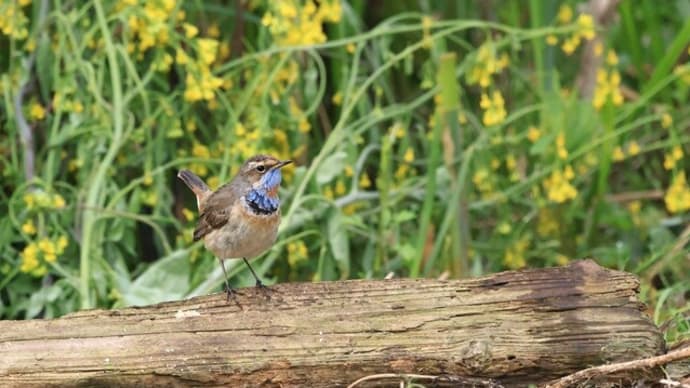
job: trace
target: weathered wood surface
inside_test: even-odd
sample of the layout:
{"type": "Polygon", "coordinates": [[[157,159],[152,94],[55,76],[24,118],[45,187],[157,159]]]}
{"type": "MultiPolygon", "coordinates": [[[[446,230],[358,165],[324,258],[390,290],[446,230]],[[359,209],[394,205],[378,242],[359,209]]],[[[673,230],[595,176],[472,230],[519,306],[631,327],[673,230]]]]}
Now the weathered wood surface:
{"type": "Polygon", "coordinates": [[[410,373],[445,376],[445,381],[471,376],[491,379],[505,386],[523,386],[527,383],[542,383],[586,367],[663,353],[663,337],[646,316],[637,297],[638,281],[631,274],[604,269],[587,259],[565,267],[498,274],[470,280],[391,280],[282,284],[271,287],[276,290],[269,301],[255,289],[243,289],[237,304],[226,302],[224,293],[139,308],[81,311],[56,320],[0,321],[0,380],[3,386],[45,386],[52,383],[64,386],[212,386],[345,386],[364,376],[381,373],[410,373]]]}

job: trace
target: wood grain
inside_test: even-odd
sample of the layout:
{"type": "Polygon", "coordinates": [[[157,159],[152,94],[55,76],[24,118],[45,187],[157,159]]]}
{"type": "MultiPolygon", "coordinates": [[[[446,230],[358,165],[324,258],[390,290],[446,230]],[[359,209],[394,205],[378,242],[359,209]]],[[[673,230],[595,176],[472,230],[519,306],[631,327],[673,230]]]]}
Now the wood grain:
{"type": "Polygon", "coordinates": [[[586,367],[661,354],[664,350],[663,338],[644,313],[637,296],[639,282],[631,274],[605,269],[588,259],[564,267],[497,274],[471,280],[366,280],[276,285],[270,299],[255,289],[242,289],[237,303],[227,303],[224,293],[139,308],[82,311],[55,320],[0,321],[0,381],[11,386],[45,386],[53,383],[62,386],[218,386],[345,386],[367,375],[383,373],[409,373],[442,376],[436,383],[471,377],[489,379],[505,386],[522,386],[526,383],[544,383],[586,367]]]}

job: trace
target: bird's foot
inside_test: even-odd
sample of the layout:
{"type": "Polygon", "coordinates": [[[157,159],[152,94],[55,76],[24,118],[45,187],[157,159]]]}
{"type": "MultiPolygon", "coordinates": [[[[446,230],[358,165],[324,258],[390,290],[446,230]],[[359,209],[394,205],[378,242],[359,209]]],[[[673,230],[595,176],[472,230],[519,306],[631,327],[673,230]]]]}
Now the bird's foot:
{"type": "Polygon", "coordinates": [[[271,293],[279,292],[275,288],[270,288],[262,283],[261,281],[257,279],[255,287],[264,294],[267,299],[271,299],[271,293]]]}
{"type": "Polygon", "coordinates": [[[231,298],[238,306],[239,307],[241,307],[238,300],[237,299],[237,295],[242,295],[240,292],[233,288],[225,285],[224,289],[226,293],[227,297],[227,302],[230,302],[231,298]]]}

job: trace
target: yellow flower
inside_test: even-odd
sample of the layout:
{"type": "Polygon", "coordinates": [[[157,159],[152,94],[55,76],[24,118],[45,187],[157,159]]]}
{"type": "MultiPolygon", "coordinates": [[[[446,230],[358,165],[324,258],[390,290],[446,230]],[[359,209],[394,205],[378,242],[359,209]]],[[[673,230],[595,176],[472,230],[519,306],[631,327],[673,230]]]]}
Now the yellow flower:
{"type": "Polygon", "coordinates": [[[669,153],[665,154],[664,163],[664,168],[667,170],[672,170],[675,166],[677,161],[681,160],[683,156],[683,149],[679,146],[675,146],[669,153]]]}
{"type": "Polygon", "coordinates": [[[686,181],[685,171],[675,175],[672,183],[669,187],[664,198],[665,203],[667,208],[670,213],[678,213],[686,211],[690,209],[690,189],[686,181]]]}
{"type": "Polygon", "coordinates": [[[292,1],[283,1],[279,3],[278,7],[278,11],[280,15],[287,19],[289,18],[293,18],[297,16],[297,10],[295,6],[292,1]]]}
{"type": "Polygon", "coordinates": [[[196,122],[192,119],[188,119],[185,123],[185,129],[190,132],[195,132],[197,128],[196,122]]]}
{"type": "Polygon", "coordinates": [[[43,120],[45,117],[46,113],[44,108],[39,104],[35,102],[30,105],[29,112],[29,117],[33,120],[43,120]]]}
{"type": "Polygon", "coordinates": [[[535,142],[541,137],[541,131],[537,128],[533,126],[528,127],[527,137],[530,142],[534,143],[535,142]]]}
{"type": "Polygon", "coordinates": [[[414,151],[411,147],[407,149],[403,157],[403,160],[408,163],[412,163],[413,162],[415,157],[414,152],[414,151]]]}
{"type": "Polygon", "coordinates": [[[321,2],[319,9],[319,13],[324,20],[334,23],[338,23],[341,19],[342,15],[342,9],[340,4],[340,0],[330,0],[321,2]]]}
{"type": "Polygon", "coordinates": [[[25,273],[29,273],[35,270],[39,266],[38,255],[39,250],[35,242],[30,242],[24,249],[21,253],[20,256],[22,260],[22,263],[20,267],[20,271],[25,273]]]}
{"type": "Polygon", "coordinates": [[[193,220],[194,218],[194,214],[190,209],[184,208],[182,210],[182,214],[186,221],[188,222],[193,220]]]}
{"type": "Polygon", "coordinates": [[[458,122],[463,125],[467,123],[467,118],[465,113],[464,112],[460,112],[458,115],[458,122]]]}
{"type": "Polygon", "coordinates": [[[57,209],[61,209],[64,208],[66,204],[64,199],[61,195],[57,194],[54,194],[53,199],[53,207],[57,209]]]}
{"type": "Polygon", "coordinates": [[[509,62],[508,56],[504,54],[499,58],[492,42],[488,42],[481,45],[477,51],[474,63],[467,73],[466,77],[467,83],[471,85],[478,84],[483,88],[487,88],[491,83],[491,76],[499,73],[508,66],[509,62]]]}
{"type": "Polygon", "coordinates": [[[212,38],[218,38],[220,35],[220,29],[217,23],[213,22],[214,23],[211,23],[207,29],[207,35],[212,38]]]}
{"type": "Polygon", "coordinates": [[[175,60],[178,64],[183,65],[188,63],[189,61],[189,57],[183,49],[179,48],[177,48],[176,53],[175,60]]]}
{"type": "Polygon", "coordinates": [[[569,262],[569,258],[565,255],[559,253],[559,254],[556,255],[556,263],[559,265],[563,266],[568,264],[569,262]]]}
{"type": "Polygon", "coordinates": [[[220,185],[220,180],[218,176],[212,176],[207,179],[207,183],[208,185],[211,189],[215,189],[219,187],[220,185]]]}
{"type": "Polygon", "coordinates": [[[311,127],[311,126],[308,120],[304,117],[302,117],[299,122],[298,124],[298,128],[299,132],[303,133],[307,133],[310,131],[311,127]]]}
{"type": "Polygon", "coordinates": [[[610,99],[613,105],[618,106],[623,105],[624,99],[619,87],[621,80],[620,73],[614,69],[610,73],[600,68],[597,73],[596,88],[595,86],[594,95],[592,99],[593,106],[598,110],[610,99]]]}
{"type": "Polygon", "coordinates": [[[573,16],[573,12],[572,8],[568,5],[564,4],[559,7],[559,8],[557,16],[558,21],[562,24],[566,24],[570,22],[571,21],[573,16]]]}
{"type": "Polygon", "coordinates": [[[187,38],[191,38],[195,37],[198,33],[198,29],[197,27],[193,25],[188,23],[183,23],[183,27],[185,31],[185,35],[187,38]]]}
{"type": "Polygon", "coordinates": [[[636,141],[632,141],[628,146],[628,151],[631,156],[634,156],[639,154],[641,150],[640,146],[639,145],[636,141]]]}
{"type": "Polygon", "coordinates": [[[22,10],[17,5],[14,1],[10,2],[6,1],[2,3],[1,12],[2,10],[2,16],[0,16],[0,33],[8,36],[16,40],[24,40],[28,35],[28,31],[27,27],[28,23],[28,19],[22,10]]]}
{"type": "Polygon", "coordinates": [[[270,27],[274,22],[274,20],[275,20],[273,16],[270,12],[266,12],[268,13],[265,13],[261,20],[261,24],[266,27],[270,27]]]}
{"type": "Polygon", "coordinates": [[[686,64],[676,66],[674,69],[673,73],[680,78],[681,81],[687,85],[690,85],[690,64],[686,63],[686,64]]]}
{"type": "Polygon", "coordinates": [[[367,174],[365,173],[363,173],[360,178],[359,185],[360,188],[365,189],[370,187],[371,186],[371,182],[367,174]]]}
{"type": "Polygon", "coordinates": [[[332,189],[330,186],[326,186],[323,191],[323,194],[326,199],[331,200],[334,198],[334,194],[332,189]]]}
{"type": "Polygon", "coordinates": [[[613,160],[616,161],[622,161],[625,157],[624,153],[621,147],[619,146],[618,146],[614,149],[613,154],[613,160]]]}
{"type": "Polygon", "coordinates": [[[556,138],[557,154],[560,159],[567,159],[568,155],[568,151],[565,145],[566,144],[564,131],[563,133],[562,130],[556,138]]]}
{"type": "Polygon", "coordinates": [[[511,225],[509,222],[503,221],[497,227],[497,231],[501,234],[502,234],[506,235],[510,233],[512,229],[511,225]]]}
{"type": "Polygon", "coordinates": [[[342,103],[342,93],[339,91],[333,95],[332,99],[332,103],[337,106],[340,106],[342,103]]]}
{"type": "Polygon", "coordinates": [[[42,238],[38,243],[38,247],[41,251],[46,261],[51,262],[55,262],[57,257],[57,248],[54,242],[47,238],[42,238]]]}
{"type": "Polygon", "coordinates": [[[219,41],[214,39],[206,38],[201,38],[197,40],[199,52],[198,53],[200,61],[204,64],[209,65],[215,61],[219,45],[219,41]]]}
{"type": "Polygon", "coordinates": [[[410,166],[406,164],[400,164],[396,170],[394,174],[394,177],[399,181],[403,181],[410,169],[410,166]]]}
{"type": "Polygon", "coordinates": [[[564,170],[564,178],[569,181],[574,179],[575,175],[573,170],[571,166],[569,165],[567,165],[564,170]]]}
{"type": "Polygon", "coordinates": [[[640,226],[642,224],[642,220],[640,215],[641,211],[641,206],[642,204],[640,200],[635,200],[630,202],[627,206],[629,212],[631,216],[633,222],[636,226],[640,226]]]}
{"type": "Polygon", "coordinates": [[[540,236],[545,237],[554,235],[560,230],[559,217],[555,212],[549,208],[540,208],[538,215],[537,232],[540,236]]]}
{"type": "Polygon", "coordinates": [[[345,206],[343,209],[343,213],[346,215],[350,215],[355,214],[358,209],[364,206],[361,202],[356,202],[345,206]]]}
{"type": "Polygon", "coordinates": [[[355,52],[356,48],[355,44],[351,43],[348,43],[345,47],[347,52],[351,54],[355,52]]]}
{"type": "Polygon", "coordinates": [[[561,46],[561,48],[566,55],[571,55],[576,49],[579,44],[580,40],[578,39],[573,38],[569,38],[565,40],[561,46]]]}
{"type": "Polygon", "coordinates": [[[475,186],[479,186],[489,175],[489,172],[484,168],[479,168],[474,174],[472,180],[475,185],[475,186]]]}
{"type": "Polygon", "coordinates": [[[672,153],[673,157],[676,161],[680,160],[683,156],[684,155],[683,151],[681,147],[677,145],[672,149],[672,153]]]}
{"type": "Polygon", "coordinates": [[[155,70],[163,72],[167,72],[170,68],[173,62],[173,59],[171,55],[167,53],[164,53],[163,55],[154,62],[153,67],[155,70]]]}
{"type": "Polygon", "coordinates": [[[143,191],[142,194],[142,202],[147,205],[153,207],[157,204],[158,197],[157,193],[153,190],[148,190],[150,191],[143,191]]]}
{"type": "Polygon", "coordinates": [[[558,44],[558,38],[554,35],[548,35],[546,38],[546,43],[551,46],[556,46],[554,45],[558,44]]]}
{"type": "Polygon", "coordinates": [[[389,129],[390,133],[392,133],[395,138],[398,139],[402,139],[405,135],[405,129],[402,124],[402,123],[399,122],[395,122],[389,129]]]}
{"type": "Polygon", "coordinates": [[[77,170],[83,166],[83,160],[79,159],[71,159],[68,163],[68,171],[70,171],[72,172],[77,170]]]}
{"type": "Polygon", "coordinates": [[[308,252],[307,248],[305,244],[302,240],[295,242],[291,242],[287,244],[288,258],[288,262],[290,267],[294,267],[301,262],[306,260],[308,257],[308,252]]]}
{"type": "Polygon", "coordinates": [[[490,126],[499,124],[505,120],[507,113],[504,107],[504,99],[499,91],[494,91],[491,99],[484,93],[481,95],[480,106],[484,111],[482,120],[485,126],[490,126]]]}
{"type": "Polygon", "coordinates": [[[583,37],[584,39],[589,40],[593,39],[595,35],[594,20],[592,16],[588,14],[584,13],[580,14],[577,20],[577,24],[579,28],[578,35],[583,37]]]}
{"type": "Polygon", "coordinates": [[[526,265],[525,254],[529,245],[529,239],[525,238],[521,238],[507,248],[504,254],[504,265],[509,268],[514,269],[522,268],[526,265]]]}
{"type": "Polygon", "coordinates": [[[606,61],[608,65],[614,66],[618,64],[618,60],[619,61],[615,51],[613,50],[609,50],[607,56],[606,61]]]}
{"type": "Polygon", "coordinates": [[[234,132],[237,137],[242,137],[246,135],[247,131],[245,127],[241,122],[237,122],[235,126],[234,132]]]}
{"type": "Polygon", "coordinates": [[[57,248],[57,252],[58,254],[62,254],[67,246],[68,246],[68,240],[66,236],[62,235],[57,240],[57,244],[56,242],[57,248]]]}
{"type": "Polygon", "coordinates": [[[32,235],[36,233],[36,228],[33,222],[33,220],[29,219],[23,224],[21,228],[22,232],[28,235],[32,235]]]}
{"type": "Polygon", "coordinates": [[[175,7],[176,3],[176,0],[162,0],[161,2],[165,11],[167,12],[171,12],[175,7]]]}
{"type": "Polygon", "coordinates": [[[664,113],[661,118],[661,123],[662,127],[666,129],[670,127],[673,123],[673,120],[671,115],[667,113],[664,113]]]}
{"type": "Polygon", "coordinates": [[[675,167],[676,161],[670,154],[666,154],[664,158],[664,162],[663,165],[666,170],[671,170],[675,167]]]}
{"type": "Polygon", "coordinates": [[[203,159],[207,159],[210,158],[210,153],[209,148],[201,144],[197,143],[193,145],[192,151],[192,155],[203,159]]]}
{"type": "Polygon", "coordinates": [[[307,45],[325,42],[326,36],[323,30],[322,24],[327,22],[336,23],[340,21],[342,16],[342,9],[339,1],[333,0],[315,2],[310,0],[303,3],[292,0],[285,0],[278,2],[269,2],[270,11],[265,13],[261,20],[261,24],[268,29],[278,45],[307,45]]]}
{"type": "Polygon", "coordinates": [[[346,193],[346,189],[345,185],[342,180],[338,179],[335,186],[335,195],[340,196],[344,195],[346,193]]]}
{"type": "Polygon", "coordinates": [[[641,209],[641,201],[639,200],[633,200],[635,201],[631,201],[628,205],[628,210],[633,214],[639,214],[641,209]]]}
{"type": "Polygon", "coordinates": [[[571,185],[568,178],[573,176],[572,172],[568,174],[556,169],[542,184],[547,193],[547,198],[551,201],[557,203],[562,203],[575,198],[577,195],[577,189],[571,185]]]}

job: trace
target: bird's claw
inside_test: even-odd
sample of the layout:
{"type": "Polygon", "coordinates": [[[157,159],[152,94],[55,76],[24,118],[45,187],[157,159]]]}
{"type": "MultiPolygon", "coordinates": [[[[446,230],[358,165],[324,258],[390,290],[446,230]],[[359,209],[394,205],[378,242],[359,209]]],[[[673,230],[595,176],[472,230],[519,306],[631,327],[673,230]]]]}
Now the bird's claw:
{"type": "Polygon", "coordinates": [[[279,292],[276,289],[268,287],[269,286],[264,285],[261,281],[257,279],[255,287],[259,290],[265,295],[267,299],[271,299],[271,293],[279,292]]]}
{"type": "Polygon", "coordinates": [[[240,292],[230,287],[225,286],[224,289],[226,293],[227,297],[226,301],[230,303],[231,297],[239,307],[239,302],[237,299],[237,295],[242,295],[240,292]]]}

